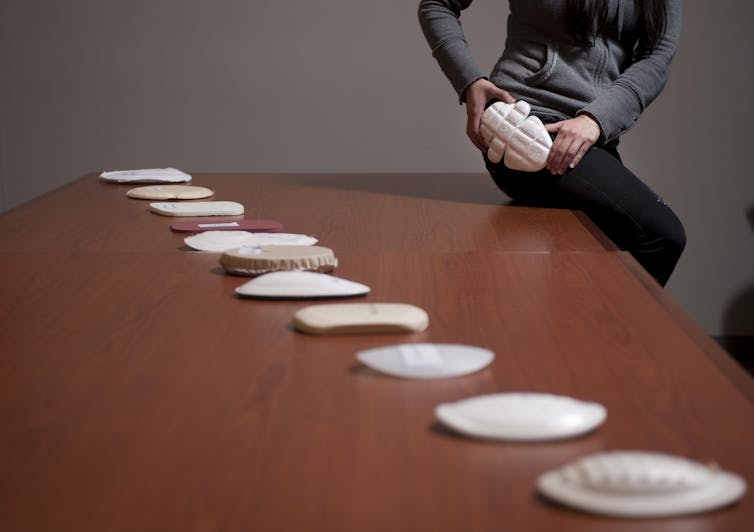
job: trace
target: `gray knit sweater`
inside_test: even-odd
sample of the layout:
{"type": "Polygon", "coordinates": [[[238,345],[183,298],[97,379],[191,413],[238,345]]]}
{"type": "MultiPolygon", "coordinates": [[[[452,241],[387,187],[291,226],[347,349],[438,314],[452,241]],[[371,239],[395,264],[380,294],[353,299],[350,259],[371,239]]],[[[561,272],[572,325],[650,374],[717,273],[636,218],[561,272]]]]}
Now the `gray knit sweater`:
{"type": "Polygon", "coordinates": [[[668,14],[665,35],[651,52],[638,39],[638,16],[633,0],[608,0],[608,20],[591,45],[586,46],[575,43],[565,17],[565,0],[511,0],[504,51],[489,75],[481,70],[470,54],[460,22],[460,14],[473,0],[421,0],[419,7],[420,23],[434,56],[460,97],[470,83],[484,76],[516,98],[526,100],[535,114],[555,116],[564,119],[586,113],[597,120],[602,132],[600,144],[614,140],[633,126],[641,113],[659,94],[667,82],[671,62],[678,46],[680,35],[682,0],[667,0],[668,14]]]}

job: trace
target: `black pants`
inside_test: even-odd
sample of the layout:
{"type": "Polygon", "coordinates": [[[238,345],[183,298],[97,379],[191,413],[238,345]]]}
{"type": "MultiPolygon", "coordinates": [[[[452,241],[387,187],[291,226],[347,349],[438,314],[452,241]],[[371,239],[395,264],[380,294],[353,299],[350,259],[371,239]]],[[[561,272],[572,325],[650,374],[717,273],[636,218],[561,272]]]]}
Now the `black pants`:
{"type": "Polygon", "coordinates": [[[569,169],[563,176],[554,176],[546,170],[532,173],[509,170],[502,162],[495,164],[484,158],[488,171],[499,188],[515,201],[527,205],[567,208],[582,210],[619,248],[628,251],[662,286],[666,284],[685,246],[685,234],[681,222],[660,197],[624,166],[614,146],[600,148],[593,147],[574,169],[569,169]]]}

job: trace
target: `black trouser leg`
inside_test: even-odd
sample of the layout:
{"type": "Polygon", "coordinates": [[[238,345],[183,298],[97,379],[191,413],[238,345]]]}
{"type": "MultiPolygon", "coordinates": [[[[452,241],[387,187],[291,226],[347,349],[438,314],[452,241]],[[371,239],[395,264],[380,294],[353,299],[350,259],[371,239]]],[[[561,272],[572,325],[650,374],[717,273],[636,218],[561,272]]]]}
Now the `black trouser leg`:
{"type": "Polygon", "coordinates": [[[546,170],[533,173],[513,171],[505,167],[502,163],[494,164],[485,158],[488,170],[499,188],[516,201],[525,204],[576,209],[581,210],[620,248],[630,252],[643,267],[662,285],[666,284],[685,246],[685,233],[681,223],[673,212],[659,196],[623,165],[616,152],[593,147],[577,166],[562,176],[553,176],[546,170]]]}

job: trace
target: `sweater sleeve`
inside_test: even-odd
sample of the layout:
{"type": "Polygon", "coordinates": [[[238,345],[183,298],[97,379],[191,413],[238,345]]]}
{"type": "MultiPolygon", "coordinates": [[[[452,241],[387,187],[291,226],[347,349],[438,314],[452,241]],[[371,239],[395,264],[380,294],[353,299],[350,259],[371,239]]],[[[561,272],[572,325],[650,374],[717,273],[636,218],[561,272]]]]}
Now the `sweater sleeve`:
{"type": "Polygon", "coordinates": [[[586,114],[597,120],[602,132],[601,142],[608,142],[618,137],[633,127],[644,109],[658,96],[665,86],[669,76],[671,63],[676,52],[680,40],[682,7],[682,0],[669,0],[667,6],[667,17],[665,33],[655,47],[647,53],[642,54],[598,97],[575,114],[586,114]]]}
{"type": "Polygon", "coordinates": [[[421,0],[419,5],[418,12],[419,19],[422,30],[436,60],[458,95],[462,100],[464,91],[470,84],[478,79],[486,77],[473,58],[464,35],[460,20],[461,11],[465,9],[471,4],[472,0],[421,0]]]}

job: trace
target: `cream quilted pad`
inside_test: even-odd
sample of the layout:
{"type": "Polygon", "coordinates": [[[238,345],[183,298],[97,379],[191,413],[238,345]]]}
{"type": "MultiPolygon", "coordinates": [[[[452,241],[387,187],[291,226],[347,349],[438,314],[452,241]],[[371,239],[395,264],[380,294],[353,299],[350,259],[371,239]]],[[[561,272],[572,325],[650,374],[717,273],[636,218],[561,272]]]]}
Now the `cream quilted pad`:
{"type": "Polygon", "coordinates": [[[320,272],[328,272],[334,270],[337,266],[337,260],[330,248],[318,246],[294,245],[263,245],[261,246],[242,246],[237,249],[226,250],[221,256],[220,263],[226,272],[237,275],[254,276],[276,271],[297,270],[320,272]]]}
{"type": "Polygon", "coordinates": [[[585,511],[617,517],[650,518],[663,517],[697,513],[711,510],[733,503],[742,497],[746,491],[746,481],[739,475],[724,471],[717,466],[704,464],[678,456],[642,451],[605,451],[586,456],[559,468],[542,474],[537,481],[539,492],[558,502],[585,511]]]}

